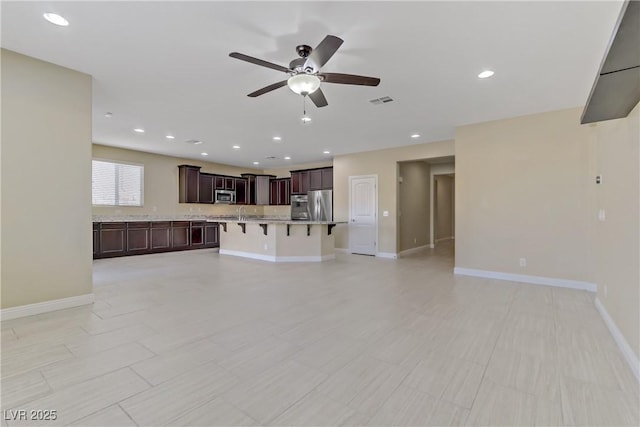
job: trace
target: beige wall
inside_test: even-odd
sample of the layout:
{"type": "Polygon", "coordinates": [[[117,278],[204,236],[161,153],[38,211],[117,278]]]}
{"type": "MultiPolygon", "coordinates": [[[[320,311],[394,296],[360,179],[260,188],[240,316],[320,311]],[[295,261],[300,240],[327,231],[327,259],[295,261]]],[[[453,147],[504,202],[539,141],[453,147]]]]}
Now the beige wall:
{"type": "MultiPolygon", "coordinates": [[[[97,215],[140,215],[144,214],[159,215],[188,214],[221,214],[236,213],[237,206],[204,204],[192,204],[178,203],[178,165],[185,164],[200,166],[202,172],[222,174],[239,177],[241,173],[263,173],[262,170],[240,168],[232,166],[142,152],[93,144],[93,158],[144,164],[144,207],[93,207],[93,213],[97,215]]],[[[263,206],[247,206],[247,214],[263,214],[263,206]]]]}
{"type": "Polygon", "coordinates": [[[430,196],[430,165],[423,161],[399,162],[399,176],[403,179],[398,185],[399,211],[398,216],[398,223],[399,251],[405,250],[428,245],[430,240],[429,228],[430,196]]]}
{"type": "Polygon", "coordinates": [[[83,295],[92,294],[91,179],[91,76],[2,49],[1,55],[2,125],[1,191],[2,231],[1,307],[6,308],[83,295]]]}
{"type": "Polygon", "coordinates": [[[454,203],[453,194],[454,196],[454,179],[446,175],[438,175],[434,177],[435,183],[435,240],[450,238],[454,236],[453,225],[454,203]]]}
{"type": "Polygon", "coordinates": [[[460,127],[456,129],[456,173],[455,206],[456,267],[583,281],[591,281],[594,273],[590,270],[588,193],[592,180],[588,177],[589,161],[589,127],[578,124],[582,109],[570,109],[460,127]],[[527,267],[519,267],[519,258],[527,258],[527,267]]]}
{"type": "MultiPolygon", "coordinates": [[[[377,247],[379,253],[390,253],[397,254],[398,250],[397,239],[397,207],[398,201],[397,190],[398,162],[405,161],[450,156],[454,155],[454,142],[450,140],[423,144],[419,144],[389,149],[335,156],[333,161],[334,175],[334,219],[341,221],[348,221],[349,217],[349,176],[368,175],[378,175],[378,238],[377,247]],[[384,211],[390,212],[388,217],[383,216],[384,211]]],[[[348,248],[348,227],[336,227],[335,244],[337,248],[348,248]]]]}
{"type": "Polygon", "coordinates": [[[640,358],[640,148],[640,105],[625,119],[614,120],[598,123],[596,127],[589,127],[595,147],[595,171],[589,178],[590,184],[595,190],[595,203],[590,215],[595,225],[594,262],[596,270],[595,280],[598,285],[598,297],[620,330],[635,353],[636,358],[640,358]],[[605,210],[605,221],[601,222],[596,220],[599,208],[605,210]],[[594,184],[595,175],[602,175],[603,183],[599,185],[594,184]]]}

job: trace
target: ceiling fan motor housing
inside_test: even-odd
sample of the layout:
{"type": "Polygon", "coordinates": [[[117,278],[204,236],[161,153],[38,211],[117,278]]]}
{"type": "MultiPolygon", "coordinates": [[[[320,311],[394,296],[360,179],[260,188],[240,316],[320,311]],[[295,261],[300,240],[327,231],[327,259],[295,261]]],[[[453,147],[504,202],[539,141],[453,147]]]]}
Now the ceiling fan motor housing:
{"type": "Polygon", "coordinates": [[[313,49],[310,46],[306,45],[299,45],[296,47],[296,51],[300,57],[305,58],[309,56],[313,49]]]}

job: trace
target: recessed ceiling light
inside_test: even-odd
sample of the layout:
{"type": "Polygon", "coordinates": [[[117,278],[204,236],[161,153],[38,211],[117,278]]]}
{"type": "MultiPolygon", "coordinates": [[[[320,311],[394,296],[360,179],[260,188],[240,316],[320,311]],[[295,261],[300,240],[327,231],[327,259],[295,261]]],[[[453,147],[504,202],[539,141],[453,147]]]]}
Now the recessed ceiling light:
{"type": "Polygon", "coordinates": [[[284,159],[287,160],[291,160],[291,157],[289,156],[285,156],[284,159]]]}
{"type": "Polygon", "coordinates": [[[139,133],[143,133],[146,131],[142,128],[134,128],[133,131],[139,133]]]}
{"type": "Polygon", "coordinates": [[[418,138],[422,135],[416,133],[414,134],[413,135],[412,133],[411,138],[418,138]]]}
{"type": "Polygon", "coordinates": [[[326,150],[322,152],[324,153],[322,154],[330,154],[330,151],[326,150]]]}
{"type": "Polygon", "coordinates": [[[254,165],[258,165],[260,163],[256,161],[253,162],[254,165]]]}
{"type": "Polygon", "coordinates": [[[171,135],[166,135],[166,138],[169,139],[175,139],[175,136],[171,135]]]}
{"type": "Polygon", "coordinates": [[[61,16],[57,14],[53,13],[44,13],[43,16],[47,21],[53,24],[60,26],[68,26],[69,24],[68,20],[61,16]]]}
{"type": "Polygon", "coordinates": [[[273,139],[275,141],[280,141],[283,139],[279,136],[274,136],[273,139]]]}
{"type": "Polygon", "coordinates": [[[238,145],[233,145],[232,148],[236,150],[240,149],[240,146],[238,145]]]}
{"type": "Polygon", "coordinates": [[[105,115],[106,118],[111,118],[113,115],[114,114],[110,112],[106,112],[105,115]]]}
{"type": "Polygon", "coordinates": [[[488,70],[486,70],[478,74],[478,78],[484,79],[492,76],[495,74],[494,71],[488,70]]]}
{"type": "Polygon", "coordinates": [[[302,124],[307,124],[311,122],[312,121],[311,117],[307,116],[303,116],[302,118],[301,116],[301,120],[302,124]]]}
{"type": "Polygon", "coordinates": [[[204,152],[202,152],[201,155],[204,156],[208,156],[208,153],[204,152]]]}

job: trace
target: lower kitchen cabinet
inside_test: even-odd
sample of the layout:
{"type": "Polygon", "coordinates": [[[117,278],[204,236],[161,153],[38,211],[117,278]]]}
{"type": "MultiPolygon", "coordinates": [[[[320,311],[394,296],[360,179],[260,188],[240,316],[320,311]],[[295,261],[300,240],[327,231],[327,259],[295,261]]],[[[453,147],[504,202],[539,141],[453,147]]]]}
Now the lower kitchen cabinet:
{"type": "Polygon", "coordinates": [[[133,222],[93,223],[93,259],[173,251],[219,247],[219,224],[202,221],[152,221],[144,222],[133,222]]]}
{"type": "Polygon", "coordinates": [[[173,221],[172,224],[172,249],[184,249],[189,247],[190,243],[190,223],[187,221],[173,221]]]}
{"type": "Polygon", "coordinates": [[[219,223],[205,223],[204,232],[205,239],[204,242],[205,247],[210,248],[215,247],[219,247],[220,244],[219,239],[219,223]]]}
{"type": "Polygon", "coordinates": [[[99,256],[117,256],[124,255],[126,251],[126,223],[103,223],[100,225],[99,240],[99,256]]]}
{"type": "Polygon", "coordinates": [[[152,222],[150,231],[151,235],[151,252],[170,250],[171,248],[171,222],[167,221],[168,222],[152,222]]]}

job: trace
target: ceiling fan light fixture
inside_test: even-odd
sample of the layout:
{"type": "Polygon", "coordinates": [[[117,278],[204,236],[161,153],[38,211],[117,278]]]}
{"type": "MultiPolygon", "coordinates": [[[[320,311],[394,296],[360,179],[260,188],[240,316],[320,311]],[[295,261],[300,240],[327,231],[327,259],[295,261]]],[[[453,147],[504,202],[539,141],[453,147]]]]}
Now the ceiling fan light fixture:
{"type": "Polygon", "coordinates": [[[301,122],[303,125],[306,124],[310,124],[312,120],[310,116],[305,115],[301,117],[301,122]]]}
{"type": "Polygon", "coordinates": [[[303,94],[307,95],[312,93],[316,91],[320,86],[320,80],[317,76],[309,74],[298,74],[293,76],[288,79],[287,84],[290,89],[297,94],[303,94]]]}

